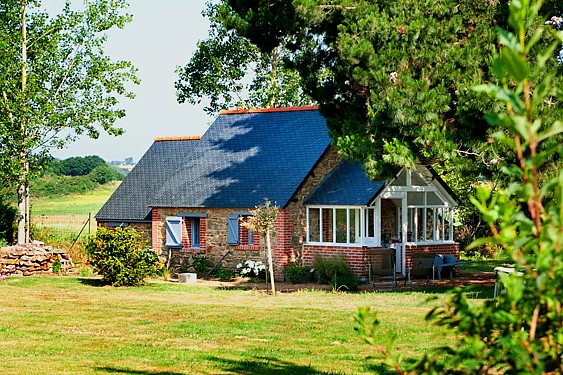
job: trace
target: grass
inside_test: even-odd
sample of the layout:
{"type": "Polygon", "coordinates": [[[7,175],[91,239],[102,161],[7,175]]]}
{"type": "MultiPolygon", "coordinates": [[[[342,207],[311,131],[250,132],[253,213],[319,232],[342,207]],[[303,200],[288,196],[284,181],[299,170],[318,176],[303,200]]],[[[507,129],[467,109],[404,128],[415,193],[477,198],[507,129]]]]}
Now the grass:
{"type": "Polygon", "coordinates": [[[87,217],[89,212],[95,215],[119,185],[120,181],[111,183],[101,186],[97,189],[82,193],[47,198],[33,199],[31,207],[31,216],[66,216],[77,215],[87,217]]]}
{"type": "Polygon", "coordinates": [[[141,288],[115,288],[97,285],[97,280],[92,278],[54,277],[11,278],[0,284],[0,294],[12,296],[3,300],[0,318],[0,360],[3,374],[101,374],[108,373],[141,374],[351,374],[386,373],[372,356],[374,352],[354,331],[353,316],[358,306],[371,306],[377,311],[384,330],[394,330],[398,337],[398,348],[408,360],[413,360],[436,346],[452,344],[452,338],[440,328],[431,325],[423,319],[430,306],[425,301],[429,295],[422,289],[401,292],[348,294],[317,291],[300,291],[271,297],[256,290],[227,290],[205,286],[155,282],[141,288]]]}

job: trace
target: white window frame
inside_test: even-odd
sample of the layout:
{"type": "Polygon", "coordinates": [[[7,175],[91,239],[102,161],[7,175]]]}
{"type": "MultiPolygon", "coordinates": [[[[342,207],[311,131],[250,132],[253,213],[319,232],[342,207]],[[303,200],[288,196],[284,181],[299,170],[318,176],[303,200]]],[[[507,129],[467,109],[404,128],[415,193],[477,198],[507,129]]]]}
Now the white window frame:
{"type": "Polygon", "coordinates": [[[325,246],[344,246],[351,247],[374,246],[380,246],[380,203],[379,199],[374,205],[370,206],[314,205],[306,206],[306,244],[310,245],[325,246]],[[346,210],[346,242],[337,242],[337,210],[346,210]],[[310,222],[311,218],[310,211],[311,209],[319,210],[319,221],[318,225],[319,229],[319,241],[311,241],[310,234],[310,222]],[[332,210],[332,238],[326,239],[323,232],[323,210],[332,210]],[[366,213],[371,213],[374,215],[373,220],[373,229],[374,237],[366,237],[366,213]],[[352,209],[356,212],[353,224],[351,221],[351,213],[352,209]],[[351,242],[351,233],[355,232],[355,241],[351,242]]]}

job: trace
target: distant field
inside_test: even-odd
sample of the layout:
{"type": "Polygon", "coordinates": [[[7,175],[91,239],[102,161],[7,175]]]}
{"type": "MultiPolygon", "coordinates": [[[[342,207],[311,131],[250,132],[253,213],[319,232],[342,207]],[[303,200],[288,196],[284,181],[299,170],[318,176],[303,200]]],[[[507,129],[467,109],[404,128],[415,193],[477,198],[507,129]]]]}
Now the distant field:
{"type": "Polygon", "coordinates": [[[95,215],[119,185],[120,181],[102,186],[98,189],[81,194],[76,194],[51,198],[33,199],[31,205],[31,216],[34,221],[33,217],[44,216],[48,217],[55,216],[61,216],[76,215],[86,217],[91,213],[95,215]]]}

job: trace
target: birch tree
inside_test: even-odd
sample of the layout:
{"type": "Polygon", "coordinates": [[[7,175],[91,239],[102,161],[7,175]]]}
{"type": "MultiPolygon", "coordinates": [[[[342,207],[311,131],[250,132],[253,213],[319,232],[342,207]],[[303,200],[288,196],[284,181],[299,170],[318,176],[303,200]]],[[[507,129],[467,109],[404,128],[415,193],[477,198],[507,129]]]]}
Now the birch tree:
{"type": "Polygon", "coordinates": [[[279,209],[276,205],[272,205],[268,199],[265,199],[264,203],[256,208],[255,210],[251,211],[252,214],[247,221],[242,223],[246,227],[251,230],[266,238],[266,250],[268,262],[268,267],[272,290],[272,295],[276,294],[273,265],[273,255],[271,243],[272,234],[274,233],[274,224],[278,214],[279,209]]]}
{"type": "Polygon", "coordinates": [[[41,8],[41,0],[3,0],[0,4],[0,102],[0,175],[6,183],[17,187],[18,205],[18,243],[29,243],[29,180],[54,148],[62,148],[83,134],[96,139],[102,130],[112,135],[121,135],[123,130],[115,126],[115,122],[126,114],[118,106],[120,97],[134,98],[128,87],[128,83],[138,83],[132,63],[124,61],[113,61],[104,53],[104,44],[107,39],[107,31],[114,27],[123,28],[132,18],[122,12],[127,4],[122,0],[85,0],[82,10],[73,10],[68,0],[58,15],[52,16],[41,8]]]}

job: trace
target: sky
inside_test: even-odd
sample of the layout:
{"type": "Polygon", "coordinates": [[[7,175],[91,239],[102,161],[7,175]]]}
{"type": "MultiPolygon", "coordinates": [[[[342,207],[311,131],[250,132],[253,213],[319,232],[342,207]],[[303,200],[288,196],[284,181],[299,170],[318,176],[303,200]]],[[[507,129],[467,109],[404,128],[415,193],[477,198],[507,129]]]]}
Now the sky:
{"type": "MultiPolygon", "coordinates": [[[[137,98],[131,100],[123,98],[119,107],[126,109],[126,116],[116,122],[116,126],[124,129],[126,134],[116,137],[103,134],[96,140],[92,140],[85,136],[61,150],[53,150],[52,156],[62,159],[74,156],[98,155],[107,161],[122,160],[131,156],[136,163],[150,146],[155,137],[194,135],[202,135],[213,120],[203,110],[203,105],[177,104],[174,83],[177,79],[176,68],[185,65],[194,51],[198,41],[206,38],[208,34],[209,21],[200,14],[205,7],[206,0],[130,0],[127,12],[133,16],[133,21],[123,29],[109,32],[106,47],[106,53],[115,59],[131,61],[138,69],[138,76],[141,80],[141,85],[131,87],[137,98]]],[[[43,4],[51,11],[62,8],[63,0],[44,0],[43,4]]]]}

